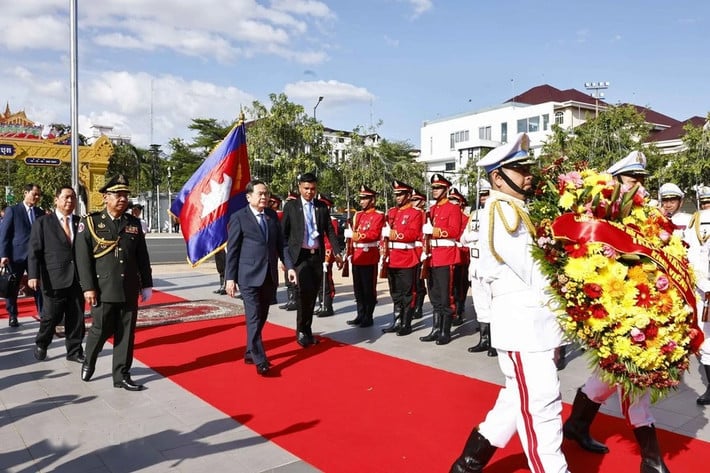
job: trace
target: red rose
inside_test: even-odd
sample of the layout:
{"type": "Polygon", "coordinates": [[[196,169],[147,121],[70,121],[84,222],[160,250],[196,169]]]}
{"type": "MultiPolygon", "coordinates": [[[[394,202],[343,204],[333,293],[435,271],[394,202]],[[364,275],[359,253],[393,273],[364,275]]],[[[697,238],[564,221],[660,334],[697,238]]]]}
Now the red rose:
{"type": "Polygon", "coordinates": [[[601,297],[603,291],[601,286],[597,284],[593,283],[586,283],[583,287],[584,294],[588,297],[594,299],[601,297]]]}
{"type": "Polygon", "coordinates": [[[590,307],[592,317],[593,317],[597,319],[602,319],[608,316],[608,313],[604,306],[600,304],[595,304],[590,307]]]}

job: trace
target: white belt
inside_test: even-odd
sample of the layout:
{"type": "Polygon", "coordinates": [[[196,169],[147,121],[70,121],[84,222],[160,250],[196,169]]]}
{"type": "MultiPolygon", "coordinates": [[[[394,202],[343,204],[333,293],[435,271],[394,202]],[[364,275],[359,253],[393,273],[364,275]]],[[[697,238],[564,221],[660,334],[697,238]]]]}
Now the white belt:
{"type": "Polygon", "coordinates": [[[355,243],[354,246],[356,248],[371,248],[376,247],[378,246],[378,242],[370,242],[366,243],[355,243]]]}
{"type": "Polygon", "coordinates": [[[432,239],[430,243],[432,248],[433,247],[455,247],[457,243],[457,242],[451,239],[432,239]]]}
{"type": "Polygon", "coordinates": [[[414,243],[416,248],[417,247],[423,248],[423,242],[419,241],[417,241],[414,243]]]}
{"type": "Polygon", "coordinates": [[[389,244],[389,248],[394,249],[413,249],[416,247],[415,243],[397,242],[390,242],[389,244]]]}

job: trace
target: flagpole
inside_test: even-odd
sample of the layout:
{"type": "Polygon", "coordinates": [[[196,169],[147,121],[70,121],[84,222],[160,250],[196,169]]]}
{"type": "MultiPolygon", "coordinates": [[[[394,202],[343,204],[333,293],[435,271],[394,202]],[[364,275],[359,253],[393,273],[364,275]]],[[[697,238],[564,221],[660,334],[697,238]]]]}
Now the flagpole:
{"type": "MultiPolygon", "coordinates": [[[[71,153],[71,182],[77,196],[81,195],[79,191],[79,173],[78,150],[79,141],[78,118],[78,87],[77,82],[78,74],[77,69],[78,59],[77,48],[78,50],[77,16],[78,0],[71,0],[70,9],[70,101],[71,139],[70,143],[71,153]]],[[[84,202],[87,208],[83,210],[88,213],[90,204],[89,202],[84,202]]],[[[83,211],[77,207],[77,211],[83,211]]]]}

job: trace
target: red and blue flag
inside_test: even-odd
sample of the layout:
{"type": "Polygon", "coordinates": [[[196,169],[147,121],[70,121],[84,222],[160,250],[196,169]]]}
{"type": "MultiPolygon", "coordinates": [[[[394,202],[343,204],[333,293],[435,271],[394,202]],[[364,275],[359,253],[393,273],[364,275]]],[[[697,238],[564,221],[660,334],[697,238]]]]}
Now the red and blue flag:
{"type": "Polygon", "coordinates": [[[222,250],[227,240],[227,225],[231,214],[247,204],[245,188],[251,178],[248,159],[245,127],[242,123],[235,126],[219,145],[211,153],[184,186],[172,204],[171,213],[179,219],[181,230],[187,246],[187,258],[194,268],[215,253],[222,250]]]}

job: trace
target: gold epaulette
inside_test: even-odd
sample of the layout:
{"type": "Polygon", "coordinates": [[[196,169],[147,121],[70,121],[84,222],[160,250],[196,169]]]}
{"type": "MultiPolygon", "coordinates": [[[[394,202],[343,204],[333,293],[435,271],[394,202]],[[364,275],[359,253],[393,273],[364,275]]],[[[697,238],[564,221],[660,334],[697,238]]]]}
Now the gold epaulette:
{"type": "Polygon", "coordinates": [[[703,245],[710,239],[710,234],[705,235],[701,235],[700,230],[700,211],[696,211],[692,216],[689,222],[688,227],[693,229],[700,244],[703,245]]]}
{"type": "Polygon", "coordinates": [[[107,254],[116,248],[120,239],[120,236],[115,240],[107,240],[100,237],[95,233],[92,215],[97,215],[101,212],[97,213],[93,213],[88,215],[86,219],[87,224],[87,228],[94,239],[97,243],[93,250],[95,258],[99,258],[107,254]]]}
{"type": "Polygon", "coordinates": [[[519,204],[512,200],[502,199],[498,199],[493,202],[490,209],[488,235],[490,249],[492,254],[499,263],[503,263],[504,261],[494,248],[494,217],[493,213],[496,212],[503,223],[504,227],[509,234],[513,234],[519,228],[521,221],[525,226],[532,237],[535,237],[535,227],[530,218],[529,214],[522,209],[519,204]],[[507,202],[515,211],[515,219],[511,224],[507,221],[500,204],[503,201],[507,202]]]}

